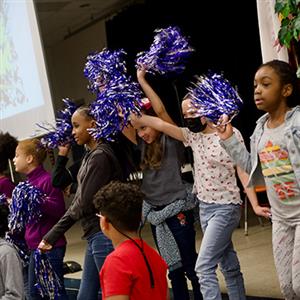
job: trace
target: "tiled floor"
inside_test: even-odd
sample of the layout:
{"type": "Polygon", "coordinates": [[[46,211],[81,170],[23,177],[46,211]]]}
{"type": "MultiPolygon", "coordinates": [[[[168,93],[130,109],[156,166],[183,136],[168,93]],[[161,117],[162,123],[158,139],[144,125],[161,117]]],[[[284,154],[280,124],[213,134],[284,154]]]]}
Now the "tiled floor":
{"type": "MultiPolygon", "coordinates": [[[[253,214],[250,210],[249,227],[249,232],[248,236],[245,236],[243,227],[236,229],[233,235],[233,242],[239,258],[245,282],[247,295],[250,296],[267,297],[281,299],[282,297],[280,291],[273,260],[271,242],[271,224],[264,220],[264,226],[259,225],[258,219],[253,214]]],[[[85,245],[85,241],[80,239],[81,233],[81,229],[79,224],[75,224],[67,233],[68,245],[65,260],[74,260],[82,264],[83,264],[85,245]]],[[[149,243],[154,246],[154,244],[149,226],[146,226],[143,230],[143,238],[149,243]]],[[[197,250],[199,248],[201,241],[202,234],[199,226],[197,226],[197,250]]],[[[226,293],[225,285],[222,274],[218,273],[222,292],[226,293]]],[[[81,272],[67,275],[68,278],[80,278],[81,272]]]]}

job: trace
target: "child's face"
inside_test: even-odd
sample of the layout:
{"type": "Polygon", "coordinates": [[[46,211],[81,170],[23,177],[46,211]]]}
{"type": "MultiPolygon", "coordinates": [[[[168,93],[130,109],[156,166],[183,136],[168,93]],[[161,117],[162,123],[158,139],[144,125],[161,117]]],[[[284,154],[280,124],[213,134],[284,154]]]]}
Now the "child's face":
{"type": "Polygon", "coordinates": [[[159,134],[160,133],[156,130],[150,127],[146,126],[143,126],[139,128],[138,127],[137,132],[138,136],[142,138],[147,144],[150,144],[154,142],[157,138],[159,134]]]}
{"type": "Polygon", "coordinates": [[[268,66],[261,67],[256,73],[254,80],[254,100],[256,105],[258,109],[268,112],[276,111],[280,105],[286,105],[286,100],[285,89],[286,85],[282,86],[280,79],[278,75],[274,70],[274,69],[268,66]]]}
{"type": "Polygon", "coordinates": [[[28,173],[29,169],[29,165],[31,157],[31,155],[27,155],[25,151],[19,146],[17,146],[14,159],[13,160],[14,165],[17,172],[25,174],[28,173]]]}
{"type": "Polygon", "coordinates": [[[86,129],[91,128],[95,125],[93,125],[94,121],[88,118],[83,114],[77,111],[73,114],[72,119],[72,124],[73,128],[72,133],[77,144],[80,145],[88,144],[92,139],[91,135],[90,135],[86,129]]]}

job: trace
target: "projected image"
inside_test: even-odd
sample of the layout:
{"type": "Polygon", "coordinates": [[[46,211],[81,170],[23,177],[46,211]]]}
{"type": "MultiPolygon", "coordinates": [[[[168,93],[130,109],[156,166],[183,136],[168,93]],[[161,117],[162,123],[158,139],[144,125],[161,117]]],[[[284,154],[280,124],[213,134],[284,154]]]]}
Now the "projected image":
{"type": "Polygon", "coordinates": [[[46,69],[40,36],[38,28],[33,0],[0,0],[0,74],[0,129],[20,139],[25,139],[35,134],[37,124],[44,122],[52,123],[54,119],[54,114],[46,69]]]}
{"type": "Polygon", "coordinates": [[[15,49],[13,44],[12,37],[7,31],[8,13],[8,7],[5,2],[0,2],[0,52],[2,57],[0,67],[0,91],[1,111],[3,114],[3,116],[8,115],[6,112],[10,107],[16,107],[17,103],[25,103],[27,99],[26,98],[23,91],[23,83],[19,75],[18,68],[15,63],[17,59],[17,53],[15,49]]]}
{"type": "Polygon", "coordinates": [[[2,57],[0,67],[0,77],[1,87],[0,91],[1,107],[1,118],[9,117],[17,113],[29,110],[42,104],[42,92],[40,89],[33,96],[31,92],[37,88],[34,84],[39,81],[34,54],[33,47],[31,40],[28,16],[26,9],[25,1],[0,1],[0,49],[2,57]],[[23,20],[22,24],[19,20],[23,20]]]}

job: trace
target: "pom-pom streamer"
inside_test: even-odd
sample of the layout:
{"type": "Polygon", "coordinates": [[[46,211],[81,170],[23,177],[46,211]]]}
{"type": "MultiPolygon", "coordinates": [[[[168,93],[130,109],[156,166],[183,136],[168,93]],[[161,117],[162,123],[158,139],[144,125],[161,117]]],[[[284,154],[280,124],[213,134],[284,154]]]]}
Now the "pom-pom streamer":
{"type": "Polygon", "coordinates": [[[68,97],[63,100],[65,107],[63,110],[59,111],[56,120],[56,127],[44,125],[37,124],[40,128],[48,132],[41,140],[41,143],[47,148],[52,149],[56,148],[61,145],[63,145],[74,142],[72,134],[72,129],[71,118],[77,107],[68,97]],[[50,129],[47,128],[50,127],[50,129]]]}
{"type": "Polygon", "coordinates": [[[210,73],[210,74],[197,77],[197,81],[188,89],[190,97],[193,103],[194,107],[198,109],[198,113],[200,116],[204,116],[211,121],[217,125],[223,115],[227,115],[230,120],[239,113],[241,107],[243,103],[240,97],[235,89],[231,86],[230,82],[226,79],[220,74],[210,73]]]}
{"type": "Polygon", "coordinates": [[[62,285],[58,276],[53,269],[51,264],[46,254],[41,252],[40,250],[35,250],[34,255],[35,266],[34,271],[35,269],[36,282],[35,286],[41,296],[46,298],[52,300],[58,299],[62,285]]]}
{"type": "Polygon", "coordinates": [[[31,224],[36,222],[41,219],[42,214],[40,208],[40,206],[43,201],[45,194],[37,188],[33,186],[27,182],[20,182],[14,189],[13,191],[11,204],[9,205],[10,213],[9,218],[9,222],[8,226],[10,231],[14,234],[15,233],[20,233],[24,231],[26,224],[31,224]]]}
{"type": "Polygon", "coordinates": [[[172,26],[162,29],[156,29],[155,32],[158,33],[154,36],[154,40],[150,47],[149,51],[142,52],[138,54],[136,60],[137,68],[141,65],[145,67],[147,71],[153,74],[165,74],[169,72],[173,72],[180,73],[185,69],[185,64],[187,59],[194,50],[189,44],[187,39],[183,36],[178,27],[173,27],[172,26]]]}
{"type": "Polygon", "coordinates": [[[89,80],[89,84],[88,89],[97,94],[99,92],[99,88],[108,84],[112,80],[121,76],[126,72],[126,63],[124,58],[127,53],[122,49],[113,51],[105,48],[100,52],[95,52],[87,56],[87,61],[85,65],[84,72],[84,76],[89,80]]]}

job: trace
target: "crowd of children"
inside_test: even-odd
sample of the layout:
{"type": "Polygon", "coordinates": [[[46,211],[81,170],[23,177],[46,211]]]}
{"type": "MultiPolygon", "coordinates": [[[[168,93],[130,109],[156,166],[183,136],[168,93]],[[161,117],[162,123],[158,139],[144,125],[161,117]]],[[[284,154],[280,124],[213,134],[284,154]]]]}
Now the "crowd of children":
{"type": "MultiPolygon", "coordinates": [[[[242,200],[237,182],[238,177],[257,215],[272,219],[272,239],[274,259],[282,293],[286,300],[300,300],[300,130],[299,95],[296,74],[288,63],[276,59],[259,66],[254,79],[254,100],[258,109],[267,112],[258,121],[251,139],[251,153],[247,150],[240,132],[229,123],[228,116],[224,116],[216,123],[204,115],[199,116],[199,110],[189,92],[182,102],[182,113],[187,127],[178,127],[167,112],[163,102],[146,79],[146,68],[142,64],[138,66],[137,77],[140,87],[150,102],[143,106],[142,114],[132,114],[130,123],[123,127],[122,133],[128,140],[127,144],[136,149],[130,153],[139,153],[139,165],[142,175],[141,185],[126,182],[129,172],[122,156],[116,147],[122,138],[110,143],[104,138],[97,139],[91,132],[99,123],[89,106],[79,106],[71,117],[72,135],[77,145],[86,147],[84,155],[69,171],[66,167],[69,145],[60,145],[58,158],[52,175],[42,167],[47,154],[40,140],[35,138],[18,141],[8,133],[0,133],[0,299],[47,299],[37,290],[36,249],[45,253],[59,281],[60,288],[54,299],[68,299],[63,280],[63,261],[67,243],[63,234],[79,220],[87,243],[78,300],[114,299],[170,299],[166,273],[168,273],[174,300],[190,300],[187,281],[191,282],[193,299],[222,300],[216,271],[219,266],[225,280],[230,300],[246,300],[245,284],[238,259],[232,240],[232,235],[240,221],[242,200]],[[12,159],[17,173],[22,174],[27,184],[40,191],[43,195],[38,208],[41,214],[32,222],[27,222],[23,231],[18,232],[18,239],[22,238],[27,244],[29,259],[27,264],[23,261],[18,248],[6,239],[5,233],[13,234],[10,223],[20,188],[7,176],[8,164],[12,159]],[[193,154],[194,184],[190,185],[182,180],[181,171],[184,146],[190,146],[193,154]],[[272,208],[260,206],[253,187],[264,184],[272,208]],[[141,237],[142,224],[150,222],[157,251],[150,247],[141,237]],[[194,221],[195,212],[199,214],[203,236],[200,249],[196,249],[194,221]],[[74,193],[74,198],[69,208],[65,209],[64,194],[74,193]]],[[[130,163],[137,161],[135,157],[131,157],[130,163]]],[[[105,89],[107,82],[100,86],[105,89]]]]}

